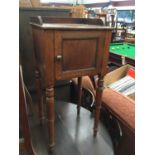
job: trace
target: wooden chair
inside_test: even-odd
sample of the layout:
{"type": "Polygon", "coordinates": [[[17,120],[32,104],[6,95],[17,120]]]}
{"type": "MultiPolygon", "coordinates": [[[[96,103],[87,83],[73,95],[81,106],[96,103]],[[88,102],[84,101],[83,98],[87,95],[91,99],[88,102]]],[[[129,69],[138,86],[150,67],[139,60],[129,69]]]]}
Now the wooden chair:
{"type": "Polygon", "coordinates": [[[107,14],[103,13],[97,13],[97,15],[96,13],[97,17],[104,20],[104,26],[108,26],[107,21],[107,14]]]}
{"type": "Polygon", "coordinates": [[[28,121],[27,114],[27,110],[26,106],[27,106],[26,102],[26,98],[24,85],[22,73],[22,69],[20,65],[19,72],[19,115],[21,130],[23,137],[24,138],[20,139],[19,148],[21,149],[25,148],[26,151],[28,155],[36,155],[36,153],[34,152],[31,140],[30,131],[28,121]]]}

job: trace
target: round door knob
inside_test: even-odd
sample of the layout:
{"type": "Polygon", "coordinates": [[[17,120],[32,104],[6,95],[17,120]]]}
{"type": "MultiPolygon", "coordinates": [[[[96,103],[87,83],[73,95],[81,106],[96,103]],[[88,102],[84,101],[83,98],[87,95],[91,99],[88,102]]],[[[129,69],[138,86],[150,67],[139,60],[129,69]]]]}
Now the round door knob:
{"type": "Polygon", "coordinates": [[[57,55],[56,58],[57,61],[60,61],[62,59],[62,55],[57,55]]]}

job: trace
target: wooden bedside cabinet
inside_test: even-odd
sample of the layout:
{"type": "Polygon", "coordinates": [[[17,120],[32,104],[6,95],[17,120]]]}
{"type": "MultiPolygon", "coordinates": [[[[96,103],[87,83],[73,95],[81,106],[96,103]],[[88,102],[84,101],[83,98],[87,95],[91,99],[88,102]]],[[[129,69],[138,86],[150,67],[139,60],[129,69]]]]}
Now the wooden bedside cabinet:
{"type": "Polygon", "coordinates": [[[98,85],[96,99],[96,105],[94,127],[94,137],[97,133],[97,128],[99,119],[101,102],[101,97],[103,86],[103,78],[106,73],[109,52],[109,45],[111,38],[111,33],[112,29],[108,27],[104,27],[102,22],[100,19],[68,18],[37,17],[32,17],[31,22],[33,34],[35,51],[36,63],[36,78],[38,95],[39,99],[39,104],[40,118],[42,122],[44,116],[43,109],[42,97],[41,96],[42,92],[42,88],[46,88],[47,112],[48,122],[49,144],[50,149],[52,149],[54,145],[54,95],[54,85],[56,80],[72,79],[73,78],[78,77],[79,88],[78,99],[77,113],[79,114],[80,110],[82,76],[88,75],[91,76],[95,75],[99,75],[98,85]]]}

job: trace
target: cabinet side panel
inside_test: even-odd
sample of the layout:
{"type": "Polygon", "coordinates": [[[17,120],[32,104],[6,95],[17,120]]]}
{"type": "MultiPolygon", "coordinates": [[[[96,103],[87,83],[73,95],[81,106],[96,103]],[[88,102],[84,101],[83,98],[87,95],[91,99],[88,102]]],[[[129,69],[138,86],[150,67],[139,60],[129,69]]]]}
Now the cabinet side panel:
{"type": "MultiPolygon", "coordinates": [[[[39,70],[40,73],[42,78],[45,76],[43,76],[44,74],[43,64],[44,60],[44,56],[42,52],[43,46],[42,42],[43,32],[44,34],[43,30],[32,27],[34,28],[32,28],[33,38],[34,53],[35,57],[35,67],[38,71],[39,70]]],[[[42,81],[43,83],[43,80],[42,81]]]]}
{"type": "Polygon", "coordinates": [[[41,78],[43,86],[44,87],[50,85],[54,83],[54,50],[54,36],[53,31],[47,31],[35,28],[33,28],[34,46],[35,51],[36,65],[38,68],[41,74],[41,78]]]}
{"type": "Polygon", "coordinates": [[[107,31],[105,34],[106,36],[105,45],[103,51],[104,49],[103,55],[102,68],[102,72],[101,73],[103,77],[107,72],[108,70],[107,66],[108,67],[109,53],[109,47],[110,45],[112,32],[111,31],[107,31]]]}
{"type": "Polygon", "coordinates": [[[46,87],[52,85],[54,85],[54,76],[55,78],[54,69],[55,71],[54,64],[54,57],[55,53],[54,55],[55,51],[54,46],[55,38],[54,29],[53,31],[49,30],[45,30],[44,35],[43,43],[44,45],[44,50],[43,48],[44,56],[44,63],[45,77],[46,77],[45,81],[46,87]]]}

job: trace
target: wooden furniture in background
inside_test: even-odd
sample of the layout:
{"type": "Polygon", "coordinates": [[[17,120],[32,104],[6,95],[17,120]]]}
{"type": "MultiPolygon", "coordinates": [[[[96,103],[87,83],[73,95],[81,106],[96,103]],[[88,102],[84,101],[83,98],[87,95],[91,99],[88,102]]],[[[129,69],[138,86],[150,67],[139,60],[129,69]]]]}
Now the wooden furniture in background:
{"type": "Polygon", "coordinates": [[[35,155],[31,141],[31,139],[29,127],[27,115],[27,107],[26,100],[25,91],[23,79],[22,70],[21,66],[20,65],[19,76],[19,115],[20,119],[21,131],[24,138],[25,139],[21,139],[23,140],[19,142],[21,142],[20,145],[23,149],[23,147],[25,148],[28,155],[35,155]]]}
{"type": "MultiPolygon", "coordinates": [[[[108,55],[109,45],[111,38],[111,33],[112,29],[108,27],[102,27],[103,23],[100,19],[64,18],[38,17],[31,18],[31,23],[33,32],[34,44],[35,48],[36,66],[36,74],[38,89],[38,94],[40,99],[41,100],[41,94],[42,88],[46,89],[47,108],[49,143],[49,148],[52,149],[55,143],[54,136],[55,135],[54,126],[55,113],[54,106],[54,89],[55,81],[58,80],[71,79],[76,77],[80,78],[78,79],[79,85],[78,114],[80,110],[81,96],[81,90],[82,76],[89,75],[89,76],[98,75],[99,77],[98,82],[98,86],[96,96],[96,105],[94,127],[94,136],[96,136],[100,113],[101,102],[101,98],[103,87],[103,78],[107,71],[108,55]]],[[[40,101],[40,119],[43,120],[42,102],[40,101]]]]}
{"type": "Polygon", "coordinates": [[[111,42],[113,43],[122,42],[126,41],[125,40],[126,34],[127,29],[124,27],[118,27],[116,22],[116,26],[114,30],[113,29],[112,38],[111,42]]]}
{"type": "Polygon", "coordinates": [[[104,25],[107,26],[108,22],[107,24],[107,14],[105,13],[96,13],[97,17],[103,20],[104,21],[104,25]]]}
{"type": "Polygon", "coordinates": [[[132,32],[128,32],[126,33],[125,42],[132,43],[136,44],[135,43],[135,32],[134,31],[132,32]]]}
{"type": "Polygon", "coordinates": [[[76,18],[84,18],[85,16],[85,6],[83,5],[77,5],[79,6],[65,7],[66,8],[71,9],[71,17],[76,18]]]}
{"type": "Polygon", "coordinates": [[[128,38],[126,37],[124,41],[128,43],[132,43],[135,44],[135,38],[128,38]]]}
{"type": "Polygon", "coordinates": [[[19,0],[19,6],[22,7],[40,7],[41,5],[40,0],[19,0]]]}
{"type": "Polygon", "coordinates": [[[32,7],[32,4],[30,0],[19,0],[19,6],[22,7],[32,7]]]}

